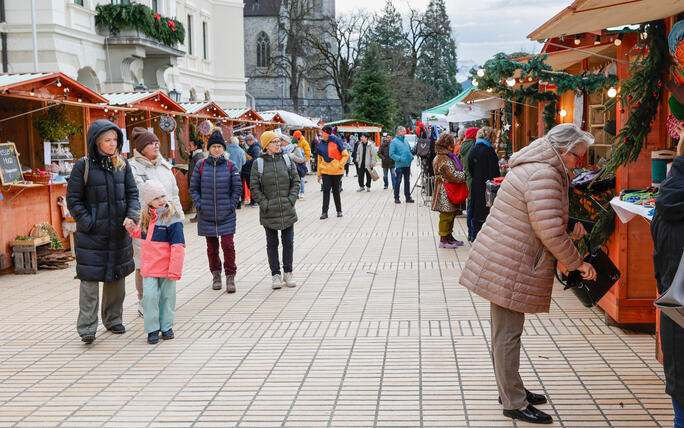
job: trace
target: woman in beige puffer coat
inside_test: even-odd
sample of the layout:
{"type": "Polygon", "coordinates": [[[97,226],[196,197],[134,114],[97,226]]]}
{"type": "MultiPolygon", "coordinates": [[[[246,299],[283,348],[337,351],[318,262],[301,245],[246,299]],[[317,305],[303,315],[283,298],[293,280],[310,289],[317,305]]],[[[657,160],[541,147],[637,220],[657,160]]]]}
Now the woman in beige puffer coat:
{"type": "Polygon", "coordinates": [[[492,356],[498,388],[506,416],[534,423],[551,423],[551,417],[532,406],[546,402],[546,397],[525,390],[519,374],[520,337],[523,330],[525,313],[549,312],[556,260],[570,270],[580,270],[584,278],[593,279],[596,274],[592,266],[584,261],[572,242],[587,232],[578,225],[571,235],[567,234],[569,176],[592,142],[594,137],[572,124],[562,124],[553,128],[546,136],[535,141],[512,157],[509,164],[511,168],[500,188],[490,213],[471,250],[460,279],[460,284],[491,302],[492,356]]]}

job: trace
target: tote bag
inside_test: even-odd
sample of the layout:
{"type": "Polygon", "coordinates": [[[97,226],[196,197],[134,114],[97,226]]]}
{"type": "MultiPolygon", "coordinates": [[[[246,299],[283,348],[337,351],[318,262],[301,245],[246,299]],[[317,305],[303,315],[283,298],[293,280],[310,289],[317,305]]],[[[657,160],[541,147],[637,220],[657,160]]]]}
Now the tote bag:
{"type": "Polygon", "coordinates": [[[674,278],[670,286],[666,292],[654,301],[654,305],[680,326],[684,328],[684,254],[683,254],[674,278]]]}

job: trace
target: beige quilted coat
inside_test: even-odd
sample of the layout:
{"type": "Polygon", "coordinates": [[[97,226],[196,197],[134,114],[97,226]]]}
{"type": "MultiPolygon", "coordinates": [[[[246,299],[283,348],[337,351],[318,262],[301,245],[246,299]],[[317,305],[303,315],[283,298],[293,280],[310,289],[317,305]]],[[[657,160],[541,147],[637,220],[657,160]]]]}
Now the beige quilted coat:
{"type": "Polygon", "coordinates": [[[566,232],[568,217],[568,193],[569,179],[560,157],[544,138],[535,141],[512,157],[510,163],[511,168],[500,188],[490,213],[471,250],[460,279],[460,284],[482,297],[498,305],[518,312],[529,313],[549,312],[556,259],[570,270],[576,269],[584,262],[566,232]]]}

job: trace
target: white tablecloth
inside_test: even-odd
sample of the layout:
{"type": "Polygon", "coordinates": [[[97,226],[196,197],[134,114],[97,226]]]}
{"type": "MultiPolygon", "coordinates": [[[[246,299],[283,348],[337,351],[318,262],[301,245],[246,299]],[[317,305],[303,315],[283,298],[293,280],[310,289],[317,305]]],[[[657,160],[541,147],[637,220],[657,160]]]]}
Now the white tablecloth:
{"type": "Polygon", "coordinates": [[[620,200],[619,197],[614,197],[610,202],[610,203],[617,215],[624,224],[628,222],[638,215],[645,218],[650,221],[652,220],[652,216],[648,214],[651,210],[651,208],[646,208],[642,206],[620,200]]]}

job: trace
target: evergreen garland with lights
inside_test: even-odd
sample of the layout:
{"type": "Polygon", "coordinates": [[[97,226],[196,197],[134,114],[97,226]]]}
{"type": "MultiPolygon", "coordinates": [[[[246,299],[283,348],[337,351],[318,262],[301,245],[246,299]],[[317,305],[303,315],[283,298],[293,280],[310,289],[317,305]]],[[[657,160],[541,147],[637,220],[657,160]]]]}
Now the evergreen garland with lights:
{"type": "Polygon", "coordinates": [[[651,130],[653,121],[658,111],[662,97],[662,78],[664,70],[668,70],[670,58],[664,21],[655,21],[641,26],[641,31],[647,35],[646,39],[638,46],[639,52],[638,59],[630,67],[631,79],[622,82],[620,96],[610,101],[606,106],[613,107],[619,103],[622,113],[628,108],[630,113],[628,118],[613,141],[613,150],[612,155],[604,171],[604,175],[612,175],[620,167],[636,161],[642,149],[647,143],[646,139],[651,130]]]}

